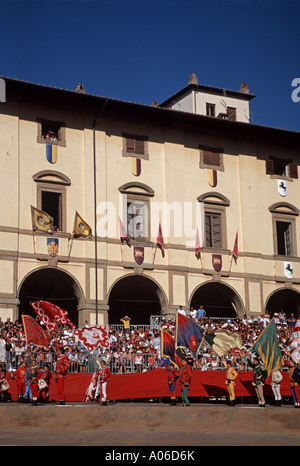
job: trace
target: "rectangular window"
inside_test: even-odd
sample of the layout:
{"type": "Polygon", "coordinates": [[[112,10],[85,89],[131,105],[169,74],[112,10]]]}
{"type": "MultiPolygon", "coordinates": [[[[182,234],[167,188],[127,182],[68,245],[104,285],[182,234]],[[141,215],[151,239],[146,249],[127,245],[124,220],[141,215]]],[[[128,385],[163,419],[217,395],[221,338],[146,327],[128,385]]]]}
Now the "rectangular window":
{"type": "Polygon", "coordinates": [[[223,149],[214,147],[209,147],[201,145],[199,145],[200,153],[200,162],[199,164],[200,168],[211,168],[217,170],[224,171],[223,156],[223,149]]]}
{"type": "Polygon", "coordinates": [[[127,206],[127,229],[129,237],[134,240],[147,240],[148,238],[149,209],[149,206],[147,201],[134,200],[130,201],[128,199],[127,206]]]}
{"type": "Polygon", "coordinates": [[[228,120],[232,121],[236,121],[236,108],[231,107],[227,107],[227,112],[228,120]]]}
{"type": "Polygon", "coordinates": [[[53,218],[54,228],[55,231],[62,231],[62,193],[47,191],[41,191],[41,209],[53,218]]]}
{"type": "Polygon", "coordinates": [[[206,115],[211,117],[215,117],[215,104],[211,104],[207,103],[206,106],[206,115]]]}
{"type": "Polygon", "coordinates": [[[277,250],[277,255],[291,256],[292,254],[292,227],[291,223],[287,222],[280,221],[276,221],[276,228],[277,250]]]}
{"type": "Polygon", "coordinates": [[[56,144],[64,147],[66,146],[65,135],[66,124],[64,122],[54,121],[47,120],[39,118],[38,121],[38,131],[37,142],[42,143],[52,144],[56,144]]]}
{"type": "Polygon", "coordinates": [[[49,123],[43,123],[42,126],[42,138],[48,141],[58,141],[59,139],[59,127],[60,126],[49,123]]]}
{"type": "Polygon", "coordinates": [[[144,142],[145,141],[132,138],[126,138],[126,152],[129,153],[141,155],[144,155],[145,150],[144,149],[144,142]]]}
{"type": "Polygon", "coordinates": [[[206,243],[206,247],[217,248],[221,248],[222,246],[221,235],[221,214],[211,213],[206,212],[205,215],[205,223],[206,243]]]}
{"type": "Polygon", "coordinates": [[[148,148],[148,141],[146,136],[139,136],[131,135],[123,133],[123,156],[126,157],[135,157],[148,160],[149,159],[148,148]]]}
{"type": "Polygon", "coordinates": [[[220,154],[221,153],[210,150],[203,150],[203,164],[208,165],[216,166],[220,166],[221,165],[220,154]]]}
{"type": "Polygon", "coordinates": [[[266,162],[266,174],[275,175],[281,177],[288,177],[297,179],[298,177],[298,167],[296,163],[292,163],[292,161],[291,160],[283,159],[272,157],[270,157],[266,162]]]}

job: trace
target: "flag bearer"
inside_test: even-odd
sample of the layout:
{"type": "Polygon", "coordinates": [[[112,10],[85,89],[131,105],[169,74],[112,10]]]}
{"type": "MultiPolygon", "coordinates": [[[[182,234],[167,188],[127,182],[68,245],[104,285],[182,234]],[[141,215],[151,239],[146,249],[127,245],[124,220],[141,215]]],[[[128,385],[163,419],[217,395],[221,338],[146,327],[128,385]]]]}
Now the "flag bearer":
{"type": "Polygon", "coordinates": [[[42,372],[40,368],[37,364],[35,358],[32,358],[32,359],[29,371],[30,388],[32,395],[32,404],[33,406],[37,406],[38,392],[39,392],[38,385],[38,381],[41,376],[42,376],[42,372]]]}
{"type": "Polygon", "coordinates": [[[100,364],[100,368],[96,370],[96,374],[98,377],[97,388],[95,398],[100,392],[101,396],[101,405],[105,406],[107,403],[107,384],[108,380],[111,375],[111,371],[110,370],[107,366],[105,361],[103,359],[100,364]]]}
{"type": "Polygon", "coordinates": [[[237,372],[232,365],[232,363],[229,359],[227,362],[224,358],[222,362],[226,369],[226,379],[225,384],[227,385],[228,393],[229,391],[230,406],[234,406],[236,401],[235,396],[235,392],[234,388],[235,384],[234,380],[237,378],[238,374],[237,372]]]}
{"type": "Polygon", "coordinates": [[[65,403],[65,399],[64,386],[65,380],[70,364],[68,357],[64,354],[64,350],[63,348],[59,348],[58,352],[58,356],[55,369],[55,378],[57,385],[59,404],[64,405],[65,403]]]}
{"type": "Polygon", "coordinates": [[[188,397],[188,391],[189,391],[192,378],[192,368],[190,364],[189,365],[186,359],[182,359],[181,363],[180,374],[180,386],[182,397],[182,402],[183,406],[187,407],[191,405],[190,404],[188,397]]]}

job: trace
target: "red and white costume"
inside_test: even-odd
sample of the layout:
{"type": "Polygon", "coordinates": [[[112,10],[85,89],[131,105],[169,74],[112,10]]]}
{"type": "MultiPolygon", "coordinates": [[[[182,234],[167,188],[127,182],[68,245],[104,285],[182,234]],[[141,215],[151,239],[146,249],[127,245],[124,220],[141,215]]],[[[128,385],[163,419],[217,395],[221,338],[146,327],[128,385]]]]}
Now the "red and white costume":
{"type": "Polygon", "coordinates": [[[106,403],[107,397],[107,382],[110,376],[111,376],[111,372],[109,368],[107,366],[101,365],[101,367],[96,371],[97,381],[97,387],[96,391],[95,398],[100,394],[102,403],[106,403]]]}
{"type": "Polygon", "coordinates": [[[67,356],[63,354],[62,354],[58,356],[56,364],[55,373],[55,378],[57,385],[58,394],[59,400],[60,402],[64,402],[65,398],[64,389],[65,376],[66,377],[70,364],[69,360],[67,356]]]}

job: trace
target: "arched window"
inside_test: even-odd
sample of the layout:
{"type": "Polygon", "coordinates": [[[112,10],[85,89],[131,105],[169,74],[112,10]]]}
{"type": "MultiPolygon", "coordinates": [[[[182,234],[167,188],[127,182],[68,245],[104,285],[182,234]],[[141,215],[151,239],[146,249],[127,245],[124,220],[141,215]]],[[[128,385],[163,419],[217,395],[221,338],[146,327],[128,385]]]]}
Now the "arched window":
{"type": "Polygon", "coordinates": [[[279,202],[270,206],[269,210],[272,214],[273,231],[274,245],[274,251],[276,255],[287,256],[296,256],[297,254],[296,243],[297,245],[296,230],[296,217],[299,216],[299,209],[289,203],[285,202],[279,202]]]}
{"type": "Polygon", "coordinates": [[[66,231],[66,199],[67,187],[71,185],[70,179],[62,173],[52,170],[47,170],[39,172],[33,176],[33,180],[37,183],[37,208],[44,211],[52,217],[54,221],[54,226],[56,231],[66,231]]]}
{"type": "Polygon", "coordinates": [[[230,205],[230,201],[222,194],[214,192],[207,192],[198,197],[197,200],[204,203],[204,216],[205,220],[204,243],[204,247],[219,249],[227,249],[227,239],[226,216],[226,208],[230,205]]]}
{"type": "Polygon", "coordinates": [[[123,223],[126,224],[128,234],[130,239],[138,241],[148,241],[150,238],[150,202],[149,198],[154,196],[154,192],[152,188],[142,183],[136,182],[132,182],[122,185],[119,189],[120,193],[122,193],[122,207],[121,205],[123,223]]]}

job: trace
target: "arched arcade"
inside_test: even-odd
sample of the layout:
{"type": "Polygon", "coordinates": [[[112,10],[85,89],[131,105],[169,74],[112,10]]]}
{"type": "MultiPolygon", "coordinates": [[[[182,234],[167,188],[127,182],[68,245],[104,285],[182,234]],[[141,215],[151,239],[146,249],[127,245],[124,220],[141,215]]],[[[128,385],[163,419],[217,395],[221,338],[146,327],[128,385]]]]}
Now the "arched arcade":
{"type": "Polygon", "coordinates": [[[120,324],[120,319],[126,315],[130,316],[132,325],[145,324],[149,324],[151,315],[160,315],[163,310],[167,308],[166,303],[166,298],[164,293],[155,281],[142,275],[128,275],[115,282],[110,291],[108,301],[109,307],[108,316],[109,324],[120,324]]]}
{"type": "Polygon", "coordinates": [[[210,281],[203,284],[199,285],[193,293],[190,300],[190,308],[198,309],[198,307],[202,305],[206,312],[206,317],[233,318],[238,316],[241,317],[244,315],[245,311],[244,305],[241,298],[233,288],[226,284],[215,281],[210,281]]]}
{"type": "Polygon", "coordinates": [[[36,317],[36,315],[29,303],[38,300],[45,300],[53,303],[68,312],[68,317],[75,326],[78,326],[78,309],[83,298],[83,294],[81,289],[75,278],[63,270],[49,267],[46,267],[35,270],[27,275],[20,284],[18,296],[19,298],[19,320],[21,320],[22,314],[29,315],[36,317]]]}

